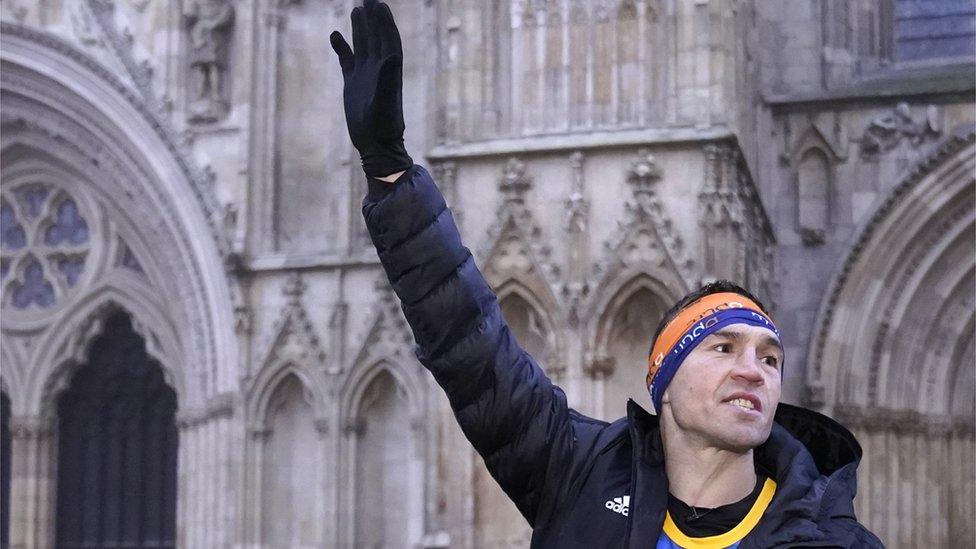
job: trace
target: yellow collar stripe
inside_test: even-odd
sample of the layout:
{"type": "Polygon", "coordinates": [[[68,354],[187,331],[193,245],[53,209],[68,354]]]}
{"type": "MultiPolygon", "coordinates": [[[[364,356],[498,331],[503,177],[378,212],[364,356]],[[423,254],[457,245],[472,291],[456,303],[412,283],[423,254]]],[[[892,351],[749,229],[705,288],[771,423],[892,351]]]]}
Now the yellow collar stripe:
{"type": "Polygon", "coordinates": [[[674,522],[669,512],[666,515],[663,530],[672,541],[681,547],[687,549],[723,549],[730,546],[744,538],[758,523],[773,497],[776,489],[776,483],[771,479],[767,478],[759,496],[747,514],[740,523],[726,533],[714,536],[693,538],[685,535],[674,522]]]}

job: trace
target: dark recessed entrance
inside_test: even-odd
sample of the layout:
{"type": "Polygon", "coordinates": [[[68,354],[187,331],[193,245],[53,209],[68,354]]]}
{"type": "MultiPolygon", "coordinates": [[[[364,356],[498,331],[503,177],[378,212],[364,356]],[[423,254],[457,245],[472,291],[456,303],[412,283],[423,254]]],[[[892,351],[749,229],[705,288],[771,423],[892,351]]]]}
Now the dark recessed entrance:
{"type": "Polygon", "coordinates": [[[174,548],[175,542],[177,433],[175,424],[176,394],[164,381],[162,368],[146,353],[144,340],[134,331],[128,315],[117,313],[107,320],[103,334],[92,343],[86,364],[74,375],[69,388],[58,400],[58,472],[56,530],[56,543],[58,548],[174,548]]]}

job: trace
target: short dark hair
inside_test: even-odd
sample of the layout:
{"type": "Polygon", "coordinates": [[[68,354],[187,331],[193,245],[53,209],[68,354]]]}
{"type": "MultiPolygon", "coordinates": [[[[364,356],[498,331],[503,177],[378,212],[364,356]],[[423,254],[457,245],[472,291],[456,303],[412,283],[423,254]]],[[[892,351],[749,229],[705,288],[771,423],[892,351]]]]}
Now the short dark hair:
{"type": "Polygon", "coordinates": [[[698,289],[691,292],[686,295],[676,303],[666,312],[658,325],[654,335],[648,355],[650,357],[653,352],[653,346],[659,336],[669,322],[685,307],[689,304],[705,296],[716,293],[731,292],[747,297],[758,305],[763,313],[770,317],[770,314],[764,304],[750,292],[742,287],[728,280],[722,279],[705,284],[698,289]]]}

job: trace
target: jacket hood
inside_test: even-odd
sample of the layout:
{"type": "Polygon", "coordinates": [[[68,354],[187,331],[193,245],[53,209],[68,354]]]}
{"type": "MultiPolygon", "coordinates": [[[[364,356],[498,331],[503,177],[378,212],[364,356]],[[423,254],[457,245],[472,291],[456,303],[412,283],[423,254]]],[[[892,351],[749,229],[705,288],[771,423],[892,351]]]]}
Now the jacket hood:
{"type": "MultiPolygon", "coordinates": [[[[822,414],[796,406],[780,403],[769,438],[754,450],[754,458],[757,465],[777,482],[777,491],[761,522],[740,544],[741,549],[757,547],[833,546],[849,547],[858,546],[854,531],[845,531],[839,538],[836,532],[828,533],[823,526],[837,517],[854,517],[853,500],[857,489],[856,470],[862,451],[853,434],[837,422],[822,414]]],[[[662,466],[664,457],[657,416],[650,414],[632,400],[628,404],[628,417],[632,430],[632,439],[647,459],[662,466]]]]}
{"type": "MultiPolygon", "coordinates": [[[[825,476],[829,476],[843,467],[852,464],[856,465],[862,457],[862,449],[855,437],[848,429],[827,416],[811,410],[781,402],[774,417],[774,427],[768,440],[756,449],[758,462],[767,464],[774,471],[775,455],[781,455],[787,446],[792,446],[790,438],[800,443],[809,454],[819,473],[825,476]]],[[[632,424],[645,433],[653,432],[659,428],[659,417],[648,412],[631,399],[628,403],[628,418],[632,424]]],[[[660,445],[656,440],[649,449],[653,454],[661,451],[660,445]]]]}

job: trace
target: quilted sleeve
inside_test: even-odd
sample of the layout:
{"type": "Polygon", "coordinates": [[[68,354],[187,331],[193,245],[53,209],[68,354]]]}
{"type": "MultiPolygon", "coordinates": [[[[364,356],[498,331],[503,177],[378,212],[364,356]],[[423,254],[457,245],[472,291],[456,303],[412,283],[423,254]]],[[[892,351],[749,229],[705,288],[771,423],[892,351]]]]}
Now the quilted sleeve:
{"type": "Polygon", "coordinates": [[[569,409],[564,392],[551,382],[533,358],[520,347],[501,313],[497,299],[480,272],[469,250],[463,246],[451,212],[426,169],[416,164],[393,185],[371,179],[370,192],[363,202],[363,213],[372,240],[416,341],[415,354],[445,391],[464,434],[484,458],[490,472],[534,528],[554,506],[555,493],[562,493],[572,471],[578,470],[603,423],[583,417],[569,409]]]}

